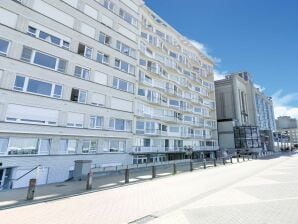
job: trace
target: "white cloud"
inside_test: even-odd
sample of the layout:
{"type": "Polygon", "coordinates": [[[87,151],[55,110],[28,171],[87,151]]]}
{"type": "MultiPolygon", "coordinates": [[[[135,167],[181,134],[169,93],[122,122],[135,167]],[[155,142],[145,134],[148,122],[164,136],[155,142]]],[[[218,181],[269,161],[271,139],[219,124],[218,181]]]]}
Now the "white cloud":
{"type": "Polygon", "coordinates": [[[262,86],[257,84],[254,84],[254,87],[259,89],[261,92],[265,91],[265,87],[262,86]]]}
{"type": "Polygon", "coordinates": [[[221,59],[216,57],[211,56],[209,52],[210,50],[203,44],[195,40],[193,40],[186,38],[189,42],[193,45],[201,52],[214,62],[216,64],[217,64],[221,63],[221,59]]]}
{"type": "Polygon", "coordinates": [[[227,74],[227,72],[221,72],[215,69],[214,72],[214,78],[215,82],[217,80],[225,79],[225,77],[227,74]]]}
{"type": "Polygon", "coordinates": [[[280,90],[275,93],[272,95],[274,106],[275,117],[284,116],[290,116],[298,119],[298,108],[296,107],[291,106],[292,103],[298,100],[298,92],[296,92],[288,94],[283,94],[283,90],[280,90]]]}

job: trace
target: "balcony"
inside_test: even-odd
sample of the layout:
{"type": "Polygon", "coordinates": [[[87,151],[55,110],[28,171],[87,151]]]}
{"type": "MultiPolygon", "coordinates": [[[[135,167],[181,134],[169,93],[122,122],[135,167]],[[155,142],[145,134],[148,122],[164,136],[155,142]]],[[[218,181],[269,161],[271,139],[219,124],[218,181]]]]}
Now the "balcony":
{"type": "Polygon", "coordinates": [[[132,147],[128,152],[133,153],[176,153],[181,152],[181,153],[185,152],[184,148],[182,147],[156,147],[152,146],[148,147],[142,146],[134,146],[136,147],[132,147]]]}

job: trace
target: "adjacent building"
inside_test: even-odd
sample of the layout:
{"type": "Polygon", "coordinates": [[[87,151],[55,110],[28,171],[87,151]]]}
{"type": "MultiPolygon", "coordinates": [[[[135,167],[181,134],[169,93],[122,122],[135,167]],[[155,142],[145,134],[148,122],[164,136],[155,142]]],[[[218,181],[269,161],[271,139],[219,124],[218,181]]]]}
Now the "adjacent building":
{"type": "Polygon", "coordinates": [[[297,124],[297,120],[296,118],[292,118],[288,116],[281,116],[276,119],[276,125],[278,130],[283,129],[294,129],[298,128],[297,124]]]}
{"type": "Polygon", "coordinates": [[[2,2],[0,8],[0,189],[22,187],[27,186],[29,178],[38,174],[37,184],[61,182],[71,178],[75,160],[90,160],[98,166],[112,166],[124,164],[140,163],[204,156],[213,156],[218,147],[217,141],[213,63],[187,40],[153,12],[140,0],[8,0],[2,2]],[[30,174],[17,181],[12,181],[32,170],[30,174]]]}
{"type": "Polygon", "coordinates": [[[215,82],[218,126],[219,144],[222,149],[233,152],[236,151],[239,153],[259,153],[263,150],[273,150],[273,131],[275,130],[274,113],[272,99],[264,95],[259,89],[255,88],[251,75],[245,71],[228,75],[223,79],[215,82]]]}
{"type": "Polygon", "coordinates": [[[281,116],[276,119],[276,122],[277,130],[275,134],[274,132],[275,146],[277,149],[286,150],[292,149],[294,148],[298,148],[298,133],[297,120],[296,118],[292,118],[288,116],[281,116]]]}

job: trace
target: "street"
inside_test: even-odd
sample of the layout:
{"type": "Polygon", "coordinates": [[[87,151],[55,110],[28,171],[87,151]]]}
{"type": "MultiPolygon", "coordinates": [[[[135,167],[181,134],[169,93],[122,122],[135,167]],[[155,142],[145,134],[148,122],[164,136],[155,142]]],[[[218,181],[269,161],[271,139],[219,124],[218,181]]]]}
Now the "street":
{"type": "Polygon", "coordinates": [[[108,190],[96,192],[49,202],[0,211],[1,224],[33,224],[37,223],[50,224],[62,224],[105,223],[109,224],[130,223],[203,223],[221,223],[248,223],[291,223],[298,223],[298,175],[296,174],[298,166],[298,156],[294,154],[284,154],[277,158],[257,160],[226,166],[222,166],[216,169],[209,169],[202,171],[188,172],[155,180],[108,190]]]}

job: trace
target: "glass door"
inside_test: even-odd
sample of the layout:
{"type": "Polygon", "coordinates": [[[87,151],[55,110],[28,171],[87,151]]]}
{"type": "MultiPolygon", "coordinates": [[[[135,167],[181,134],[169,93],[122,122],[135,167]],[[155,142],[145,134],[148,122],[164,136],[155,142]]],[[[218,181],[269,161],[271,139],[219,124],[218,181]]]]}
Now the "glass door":
{"type": "Polygon", "coordinates": [[[3,188],[2,184],[3,185],[4,174],[4,170],[2,169],[0,169],[0,190],[2,190],[2,186],[3,188]]]}

